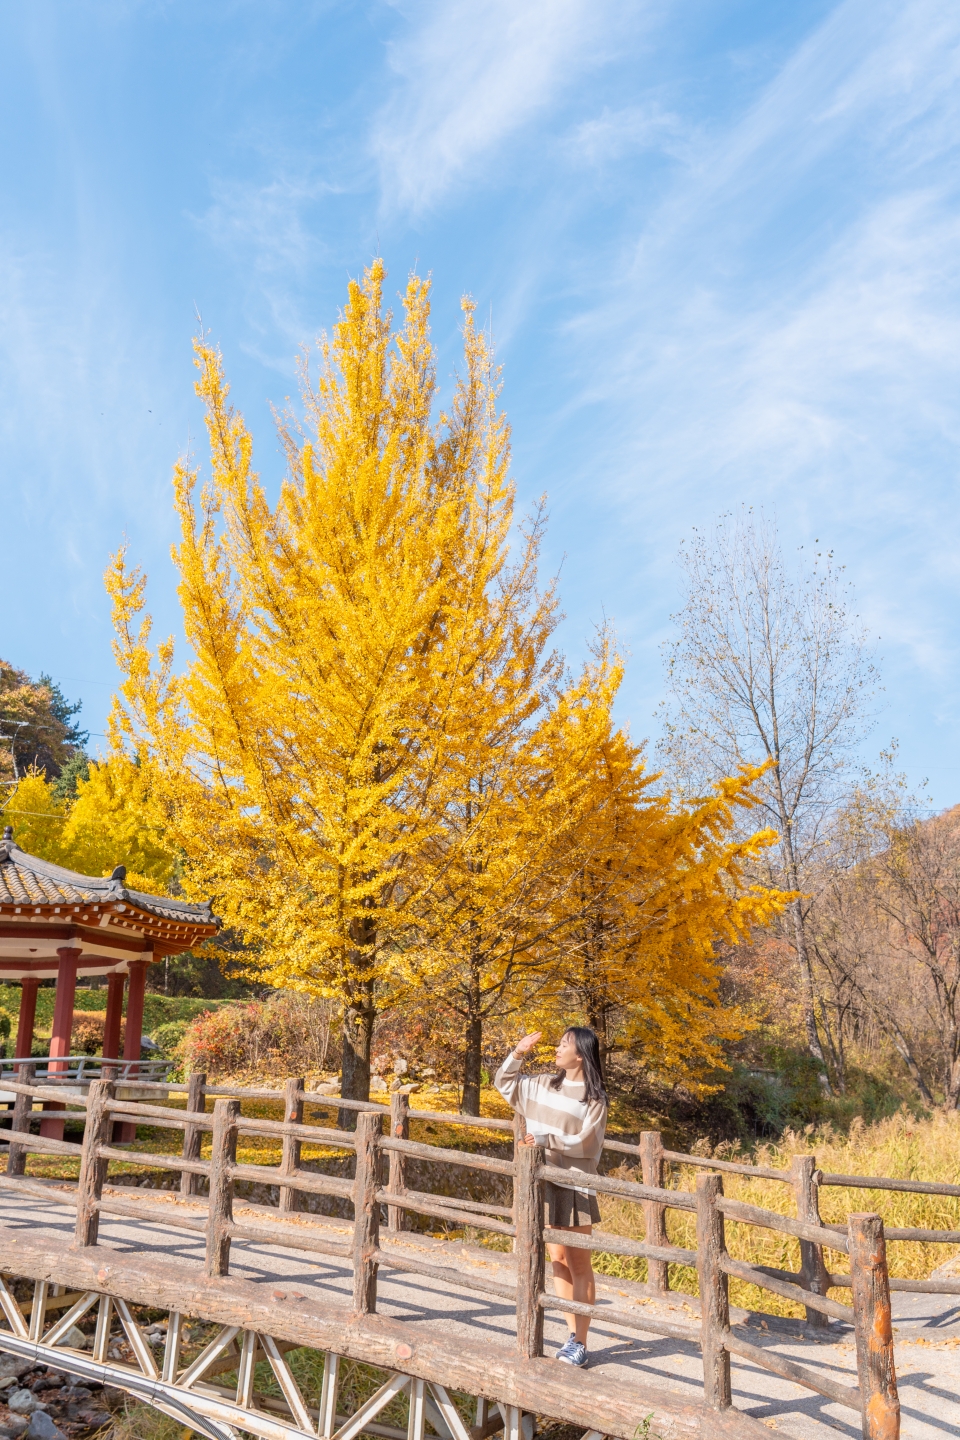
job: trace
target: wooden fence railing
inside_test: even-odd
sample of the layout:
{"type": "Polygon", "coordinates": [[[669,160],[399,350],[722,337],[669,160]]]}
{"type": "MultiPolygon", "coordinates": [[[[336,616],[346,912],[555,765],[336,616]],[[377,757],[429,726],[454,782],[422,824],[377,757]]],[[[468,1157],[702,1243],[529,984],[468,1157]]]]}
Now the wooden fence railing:
{"type": "MultiPolygon", "coordinates": [[[[879,1215],[850,1215],[845,1225],[823,1225],[816,1206],[819,1185],[878,1185],[866,1177],[821,1175],[808,1155],[783,1172],[665,1151],[658,1133],[646,1132],[636,1146],[613,1140],[607,1149],[639,1158],[643,1183],[608,1175],[591,1176],[591,1189],[637,1204],[646,1218],[644,1241],[598,1231],[589,1236],[551,1229],[544,1224],[543,1186],[574,1187],[583,1178],[549,1165],[541,1148],[518,1144],[511,1160],[410,1140],[408,1096],[395,1095],[389,1107],[317,1096],[294,1077],[280,1090],[237,1090],[207,1086],[202,1074],[190,1077],[186,1110],[119,1098],[113,1080],[94,1081],[85,1096],[34,1081],[24,1066],[17,1083],[4,1082],[16,1096],[11,1131],[0,1134],[10,1150],[0,1186],[75,1208],[75,1246],[96,1246],[102,1214],[162,1223],[204,1237],[206,1275],[227,1276],[233,1240],[251,1240],[339,1258],[353,1267],[353,1308],[361,1315],[375,1312],[380,1268],[402,1271],[506,1300],[515,1309],[517,1346],[525,1358],[542,1355],[544,1312],[581,1313],[629,1330],[699,1343],[703,1353],[705,1402],[712,1410],[729,1408],[731,1353],[860,1412],[867,1440],[893,1440],[898,1414],[889,1301],[891,1288],[960,1293],[960,1282],[888,1281],[884,1238],[960,1242],[960,1232],[888,1229],[879,1215]],[[671,1262],[698,1269],[701,1326],[679,1324],[645,1312],[564,1301],[546,1290],[544,1248],[550,1242],[647,1260],[653,1290],[671,1262]],[[808,1315],[854,1321],[860,1384],[855,1388],[740,1338],[730,1327],[728,1287],[730,1275],[804,1305],[808,1315]],[[409,1215],[430,1217],[514,1238],[516,1283],[466,1273],[403,1251],[401,1233],[409,1215]],[[260,1182],[277,1188],[279,1214],[292,1212],[305,1193],[352,1201],[354,1217],[350,1240],[335,1238],[324,1225],[279,1226],[262,1213],[253,1220],[234,1217],[236,1183],[260,1182]],[[513,1184],[512,1206],[463,1199],[407,1188],[406,1165],[412,1159],[503,1177],[513,1184]],[[801,1245],[801,1269],[797,1274],[742,1263],[728,1255],[725,1228],[727,1220],[796,1237],[801,1245]],[[106,1182],[111,1161],[179,1172],[182,1206],[152,1203],[139,1192],[127,1197],[106,1182]],[[724,1171],[776,1179],[794,1187],[799,1207],[796,1220],[723,1196],[724,1171]],[[29,1132],[33,1104],[56,1099],[85,1113],[83,1144],[29,1132]],[[79,1161],[79,1184],[69,1193],[24,1177],[28,1153],[68,1156],[79,1161]],[[113,1143],[117,1124],[134,1129],[137,1123],[182,1133],[179,1153],[158,1154],[113,1143]],[[354,1156],[354,1178],[320,1174],[301,1165],[303,1143],[321,1144],[354,1156]],[[280,1140],[280,1165],[238,1163],[237,1144],[240,1136],[280,1140]],[[664,1217],[671,1208],[696,1214],[697,1248],[692,1250],[669,1243],[664,1217]],[[305,1122],[307,1103],[357,1112],[354,1130],[305,1122]],[[668,1162],[702,1167],[695,1193],[668,1188],[663,1182],[668,1162]],[[284,1107],[282,1121],[242,1115],[242,1099],[280,1099],[284,1107]],[[849,1257],[848,1272],[836,1274],[826,1266],[825,1251],[849,1257]],[[852,1309],[827,1296],[833,1287],[850,1288],[852,1309]],[[203,1135],[211,1136],[210,1159],[202,1159],[203,1135]],[[207,1180],[208,1196],[197,1193],[200,1178],[207,1180]],[[204,1110],[207,1095],[215,1100],[212,1114],[204,1110]],[[386,1235],[381,1233],[381,1211],[387,1215],[386,1235]]],[[[413,1118],[508,1130],[509,1123],[417,1111],[413,1118]]],[[[960,1187],[883,1179],[881,1187],[960,1195],[960,1187]]]]}
{"type": "MultiPolygon", "coordinates": [[[[644,1182],[667,1185],[667,1165],[688,1166],[722,1174],[727,1173],[779,1182],[793,1189],[798,1219],[820,1228],[821,1232],[845,1232],[848,1226],[820,1220],[819,1193],[826,1186],[936,1195],[960,1199],[960,1184],[883,1177],[855,1176],[821,1172],[813,1155],[794,1156],[790,1168],[783,1170],[665,1150],[660,1132],[643,1132],[636,1147],[623,1142],[607,1142],[606,1149],[636,1156],[641,1162],[644,1182]]],[[[808,1293],[824,1297],[830,1288],[851,1288],[850,1276],[831,1273],[824,1259],[824,1241],[795,1232],[799,1236],[801,1265],[798,1274],[764,1268],[768,1278],[794,1288],[798,1282],[808,1293]]],[[[960,1226],[954,1230],[886,1226],[885,1239],[923,1243],[960,1244],[960,1226]]],[[[960,1294],[960,1280],[952,1278],[921,1280],[896,1276],[887,1280],[889,1290],[916,1293],[960,1294]]],[[[650,1265],[648,1287],[655,1295],[669,1292],[669,1274],[665,1263],[650,1265]]],[[[648,1205],[647,1236],[665,1236],[665,1209],[657,1204],[648,1205]]],[[[816,1327],[828,1326],[830,1312],[806,1299],[806,1321],[816,1327]]]]}

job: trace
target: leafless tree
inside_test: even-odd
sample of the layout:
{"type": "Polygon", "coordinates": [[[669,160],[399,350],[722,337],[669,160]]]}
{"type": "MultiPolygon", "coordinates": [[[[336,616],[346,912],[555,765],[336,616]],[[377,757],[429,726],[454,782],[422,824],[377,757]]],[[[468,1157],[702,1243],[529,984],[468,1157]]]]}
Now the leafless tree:
{"type": "Polygon", "coordinates": [[[833,1023],[824,1029],[839,1090],[846,1090],[846,1047],[848,1037],[857,1037],[863,1049],[878,1049],[877,1040],[884,1040],[897,1053],[925,1104],[934,1103],[924,1070],[926,1026],[917,1014],[916,987],[910,983],[902,953],[891,940],[890,927],[877,904],[881,865],[869,846],[875,832],[851,832],[849,811],[835,819],[840,838],[818,864],[805,926],[815,967],[821,978],[821,992],[833,1023]]]}
{"type": "Polygon", "coordinates": [[[910,819],[889,830],[886,846],[877,860],[877,912],[887,924],[890,942],[912,973],[908,992],[922,1008],[934,1052],[939,1083],[947,1108],[960,1109],[960,815],[952,811],[930,819],[910,819]]]}
{"type": "MultiPolygon", "coordinates": [[[[854,754],[871,724],[876,678],[864,633],[829,554],[815,553],[796,579],[787,574],[774,523],[748,512],[722,517],[712,535],[696,532],[679,557],[686,579],[685,605],[675,618],[680,635],[665,646],[672,705],[668,711],[662,748],[668,763],[686,786],[702,786],[720,774],[735,772],[738,766],[771,762],[756,791],[767,821],[780,834],[776,852],[772,851],[770,878],[791,891],[805,892],[822,843],[826,821],[848,787],[854,754]]],[[[809,901],[801,895],[789,908],[789,937],[796,956],[807,1047],[823,1067],[823,1081],[828,1086],[826,1058],[818,1026],[817,999],[806,924],[809,901]]]]}

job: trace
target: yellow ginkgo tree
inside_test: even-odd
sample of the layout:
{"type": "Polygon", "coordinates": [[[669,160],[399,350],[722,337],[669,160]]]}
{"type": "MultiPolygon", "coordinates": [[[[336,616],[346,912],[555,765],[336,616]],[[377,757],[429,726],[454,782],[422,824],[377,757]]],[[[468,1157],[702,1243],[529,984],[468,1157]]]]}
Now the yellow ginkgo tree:
{"type": "Polygon", "coordinates": [[[778,837],[769,827],[744,836],[741,815],[757,807],[755,788],[763,767],[742,767],[737,776],[718,779],[707,796],[679,801],[645,766],[643,749],[612,725],[591,754],[592,804],[584,810],[567,857],[573,880],[561,903],[574,908],[563,934],[566,953],[555,970],[546,1012],[577,1014],[597,1032],[604,1055],[628,1050],[648,1072],[671,1082],[695,1083],[704,1072],[723,1064],[723,1044],[743,1034],[746,1017],[720,1003],[720,947],[749,939],[754,931],[769,924],[790,900],[790,895],[750,883],[747,877],[755,861],[778,837]]]}
{"type": "Polygon", "coordinates": [[[674,959],[673,996],[682,989],[684,944],[693,957],[689,980],[720,1027],[709,960],[716,937],[742,929],[772,901],[740,895],[737,852],[725,839],[729,812],[748,791],[749,776],[726,782],[689,834],[667,800],[651,809],[630,776],[610,782],[603,767],[615,749],[611,711],[622,670],[606,636],[578,677],[551,648],[557,598],[536,580],[542,516],[515,531],[508,428],[498,405],[498,377],[485,339],[465,303],[463,369],[439,412],[427,282],[411,277],[398,326],[383,309],[383,265],[377,261],[349,288],[348,303],[322,350],[316,379],[304,364],[302,413],[279,422],[287,472],[273,499],[253,468],[253,437],[229,401],[220,355],[204,340],[197,341],[198,392],[206,408],[211,470],[205,484],[184,464],[174,473],[181,537],[174,554],[188,654],[184,668],[175,667],[173,642],[152,643],[143,576],[120,551],[108,571],[123,684],[110,722],[115,752],[139,777],[186,894],[215,897],[216,909],[244,943],[250,966],[268,983],[337,999],[342,1008],[342,1094],[366,1099],[374,1021],[383,1005],[440,1005],[462,1020],[470,1106],[477,1103],[483,1026],[487,1016],[572,993],[585,969],[587,920],[604,906],[618,924],[616,948],[605,949],[605,985],[629,995],[616,1013],[640,1014],[635,936],[647,913],[625,877],[641,873],[676,917],[660,920],[656,967],[674,959]],[[625,883],[596,882],[610,859],[625,883]]]}
{"type": "Polygon", "coordinates": [[[485,340],[465,305],[464,365],[447,410],[438,415],[427,283],[413,276],[405,290],[403,323],[394,331],[382,304],[383,266],[378,262],[350,286],[348,304],[323,351],[316,381],[304,370],[303,418],[280,423],[289,470],[273,505],[252,467],[252,438],[230,404],[219,355],[202,340],[195,346],[210,443],[211,474],[198,496],[196,473],[178,466],[174,486],[183,535],[175,554],[189,663],[176,674],[171,642],[152,648],[142,575],[119,553],[108,573],[124,682],[112,722],[116,744],[135,756],[163,800],[169,836],[183,857],[183,884],[189,893],[215,894],[219,911],[257,953],[261,976],[273,984],[340,998],[343,1006],[343,1094],[363,1097],[368,1089],[370,1043],[377,1007],[418,936],[427,894],[445,862],[450,808],[462,802],[465,779],[482,768],[483,718],[510,708],[501,695],[504,668],[532,666],[531,682],[514,720],[529,725],[550,701],[551,663],[538,651],[528,615],[536,525],[508,566],[508,536],[513,518],[507,427],[497,407],[497,378],[485,340]]]}
{"type": "Polygon", "coordinates": [[[108,876],[119,863],[127,868],[126,883],[132,888],[162,894],[169,888],[175,867],[175,857],[168,845],[162,813],[149,791],[148,776],[126,755],[119,751],[104,761],[90,761],[88,779],[77,778],[75,799],[59,794],[56,785],[35,770],[21,779],[4,806],[3,819],[10,824],[17,844],[29,853],[85,875],[108,876]]]}

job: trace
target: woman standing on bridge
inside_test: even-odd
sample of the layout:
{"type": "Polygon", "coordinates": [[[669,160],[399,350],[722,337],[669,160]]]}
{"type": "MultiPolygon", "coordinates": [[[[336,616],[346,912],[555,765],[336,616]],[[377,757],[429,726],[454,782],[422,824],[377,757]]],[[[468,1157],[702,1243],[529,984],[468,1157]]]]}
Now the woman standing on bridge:
{"type": "MultiPolygon", "coordinates": [[[[557,1074],[521,1077],[524,1057],[541,1039],[541,1031],[523,1036],[496,1075],[494,1084],[514,1110],[525,1119],[527,1131],[525,1143],[545,1146],[547,1163],[587,1175],[597,1173],[607,1121],[607,1098],[603,1084],[598,1039],[590,1028],[575,1026],[566,1030],[555,1050],[557,1074]]],[[[552,1243],[548,1245],[557,1296],[593,1306],[596,1300],[591,1251],[552,1243]]],[[[547,1224],[553,1228],[589,1235],[600,1214],[595,1192],[586,1186],[569,1189],[546,1183],[547,1224]]],[[[555,1358],[575,1366],[587,1365],[586,1341],[591,1317],[566,1315],[571,1334],[555,1358]]]]}

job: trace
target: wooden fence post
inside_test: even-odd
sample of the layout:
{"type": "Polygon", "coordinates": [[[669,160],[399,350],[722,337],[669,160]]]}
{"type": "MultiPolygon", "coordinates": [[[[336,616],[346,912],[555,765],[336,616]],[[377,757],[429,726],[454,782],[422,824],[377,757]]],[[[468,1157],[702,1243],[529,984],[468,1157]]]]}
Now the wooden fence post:
{"type": "MultiPolygon", "coordinates": [[[[393,1093],[390,1099],[390,1133],[394,1138],[409,1139],[409,1094],[393,1093]]],[[[390,1151],[389,1156],[388,1188],[391,1193],[402,1194],[406,1188],[406,1157],[398,1152],[390,1151]]],[[[388,1229],[392,1231],[402,1231],[408,1228],[407,1214],[401,1207],[388,1206],[388,1229]]]]}
{"type": "MultiPolygon", "coordinates": [[[[518,1112],[514,1112],[512,1123],[513,1127],[513,1139],[512,1159],[515,1164],[522,1142],[526,1136],[526,1123],[524,1117],[518,1112]]],[[[516,1223],[517,1208],[517,1184],[515,1176],[512,1183],[512,1197],[511,1201],[513,1222],[516,1223]]],[[[517,1248],[516,1237],[512,1244],[512,1248],[515,1252],[517,1248]]]]}
{"type": "MultiPolygon", "coordinates": [[[[207,1077],[206,1072],[192,1072],[188,1082],[187,1110],[194,1113],[204,1112],[205,1108],[205,1096],[207,1077]]],[[[201,1159],[202,1129],[194,1124],[185,1126],[182,1148],[182,1159],[196,1161],[201,1159]]],[[[180,1194],[184,1197],[195,1195],[199,1192],[200,1175],[184,1171],[181,1175],[180,1194]]]]}
{"type": "Polygon", "coordinates": [[[382,1115],[378,1112],[362,1111],[357,1114],[356,1131],[356,1166],[353,1197],[355,1210],[353,1241],[353,1264],[354,1268],[353,1311],[360,1315],[375,1313],[376,1308],[378,1263],[375,1257],[379,1243],[379,1203],[375,1196],[379,1187],[380,1151],[379,1141],[382,1131],[382,1115]]]}
{"type": "MultiPolygon", "coordinates": [[[[662,1137],[659,1131],[643,1131],[640,1136],[640,1154],[643,1184],[664,1189],[665,1176],[662,1137]]],[[[645,1218],[646,1243],[665,1247],[668,1243],[665,1221],[665,1205],[654,1201],[644,1201],[643,1206],[645,1218]]],[[[660,1295],[668,1293],[669,1289],[668,1265],[666,1261],[647,1259],[648,1273],[647,1288],[650,1293],[660,1295]]]]}
{"type": "MultiPolygon", "coordinates": [[[[29,1132],[34,1097],[17,1093],[12,1114],[11,1131],[29,1132]]],[[[8,1176],[24,1176],[27,1151],[20,1145],[10,1144],[6,1172],[8,1176]]],[[[17,1082],[23,1085],[31,1085],[35,1084],[36,1066],[32,1063],[20,1065],[17,1070],[17,1082]]]]}
{"type": "Polygon", "coordinates": [[[206,1254],[205,1271],[208,1276],[221,1276],[229,1273],[230,1231],[233,1220],[233,1181],[229,1170],[236,1162],[237,1131],[236,1121],[240,1114],[240,1101],[236,1099],[216,1099],[214,1107],[213,1135],[206,1240],[206,1254]]]}
{"type": "MultiPolygon", "coordinates": [[[[793,1157],[791,1168],[791,1180],[795,1193],[798,1219],[819,1226],[823,1225],[819,1211],[816,1157],[811,1155],[793,1157]]],[[[800,1244],[801,1265],[800,1272],[802,1286],[819,1295],[826,1295],[829,1288],[829,1277],[821,1244],[801,1239],[800,1244]]],[[[829,1317],[820,1311],[805,1306],[807,1324],[819,1328],[829,1327],[829,1317]]]]}
{"type": "Polygon", "coordinates": [[[541,1173],[545,1153],[541,1147],[518,1143],[515,1147],[514,1206],[516,1233],[515,1248],[517,1259],[516,1325],[518,1350],[525,1359],[543,1356],[544,1315],[539,1296],[544,1292],[545,1265],[543,1231],[544,1217],[544,1188],[541,1173]]]}
{"type": "Polygon", "coordinates": [[[706,1407],[721,1410],[731,1407],[730,1359],[723,1338],[729,1327],[728,1277],[720,1268],[721,1258],[726,1252],[724,1218],[716,1203],[717,1197],[723,1194],[722,1176],[714,1172],[698,1175],[696,1185],[697,1207],[696,1233],[697,1237],[697,1262],[701,1311],[701,1341],[704,1376],[704,1396],[706,1407]]]}
{"type": "MultiPolygon", "coordinates": [[[[304,1106],[303,1093],[305,1086],[305,1077],[286,1079],[284,1090],[284,1119],[286,1123],[303,1124],[304,1106]]],[[[300,1166],[302,1145],[300,1140],[288,1135],[283,1136],[280,1175],[293,1175],[300,1166]]],[[[294,1213],[300,1209],[300,1194],[293,1187],[280,1185],[279,1208],[282,1213],[294,1213]]]]}
{"type": "Polygon", "coordinates": [[[862,1400],[862,1428],[864,1440],[896,1440],[900,1432],[900,1410],[895,1370],[889,1285],[883,1223],[880,1215],[859,1213],[848,1215],[849,1255],[859,1383],[862,1400]]]}
{"type": "Polygon", "coordinates": [[[115,1098],[116,1088],[114,1082],[102,1080],[91,1082],[88,1094],[77,1197],[76,1223],[73,1249],[97,1245],[102,1193],[108,1162],[97,1154],[101,1145],[109,1144],[113,1122],[109,1102],[115,1098]]]}

